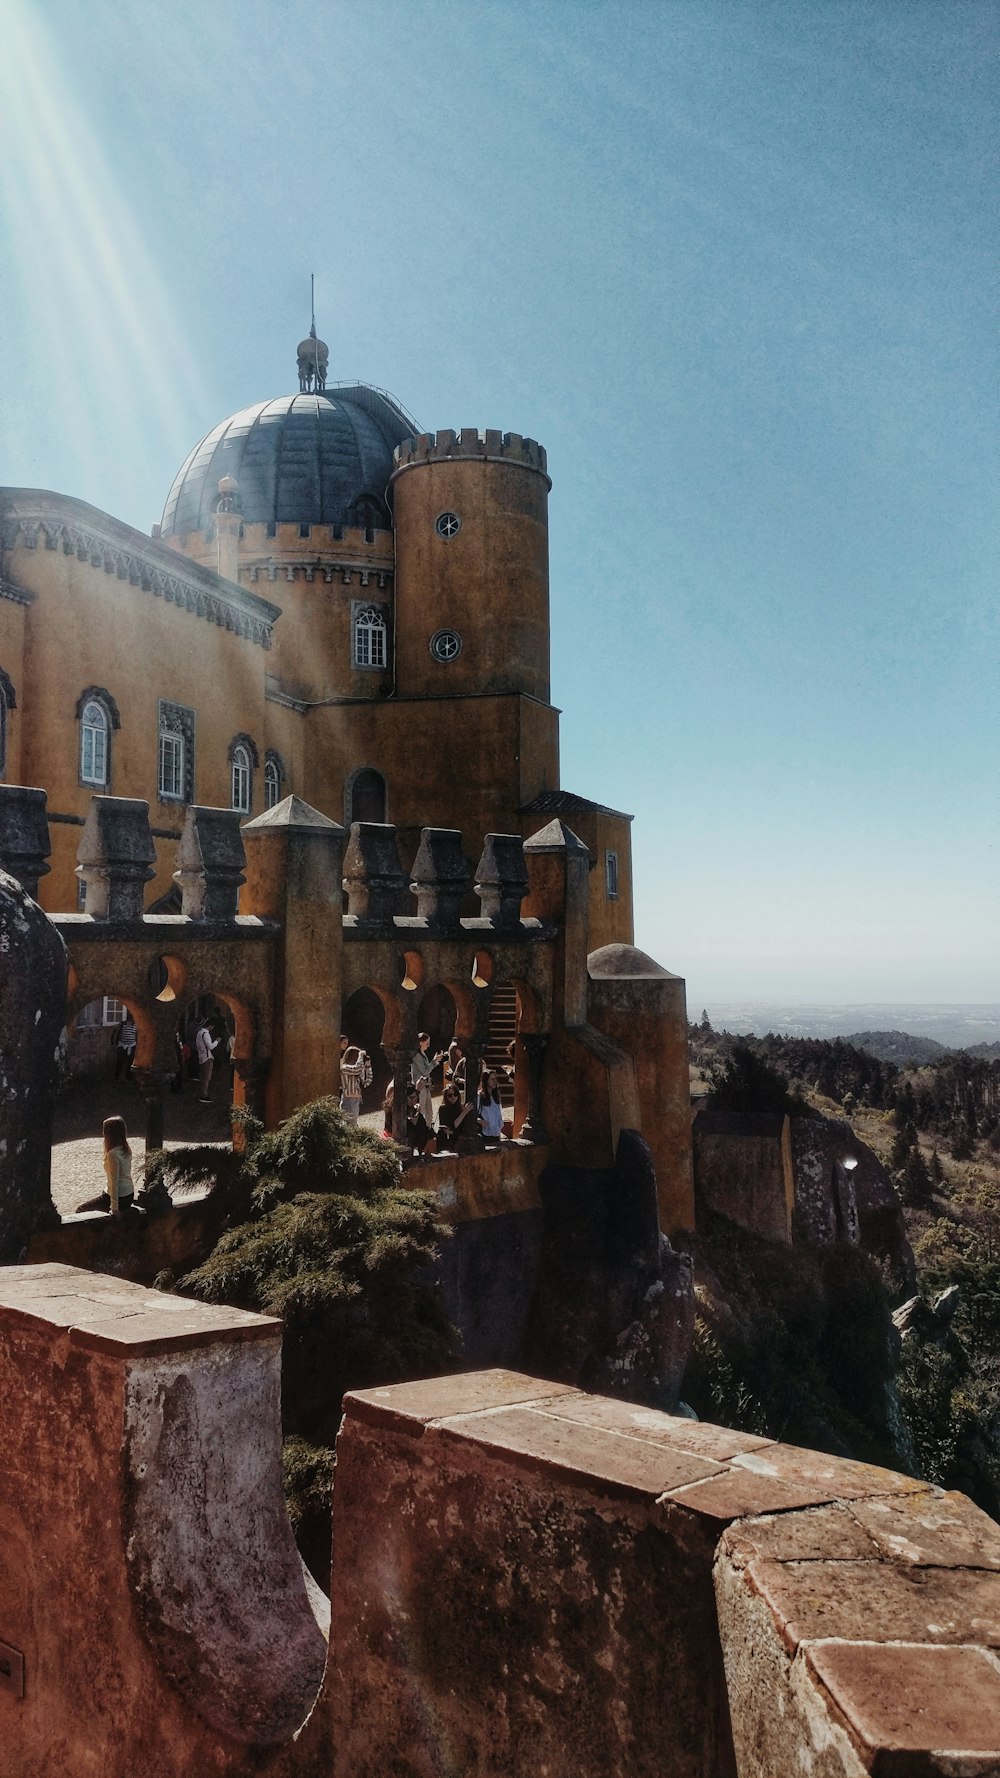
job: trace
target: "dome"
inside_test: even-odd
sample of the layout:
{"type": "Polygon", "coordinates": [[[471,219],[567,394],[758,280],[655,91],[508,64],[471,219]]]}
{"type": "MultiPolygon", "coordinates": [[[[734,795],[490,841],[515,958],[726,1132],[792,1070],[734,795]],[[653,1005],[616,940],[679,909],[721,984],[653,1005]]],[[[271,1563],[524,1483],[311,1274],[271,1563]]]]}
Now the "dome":
{"type": "Polygon", "coordinates": [[[219,423],[191,452],[175,478],[163,511],[160,534],[167,536],[209,529],[216,509],[220,478],[227,475],[236,479],[245,523],[388,524],[385,505],[395,446],[420,430],[391,397],[369,386],[355,385],[286,396],[253,405],[219,423]],[[355,510],[355,501],[368,495],[367,509],[355,510]],[[376,503],[377,518],[372,517],[372,496],[376,503]]]}

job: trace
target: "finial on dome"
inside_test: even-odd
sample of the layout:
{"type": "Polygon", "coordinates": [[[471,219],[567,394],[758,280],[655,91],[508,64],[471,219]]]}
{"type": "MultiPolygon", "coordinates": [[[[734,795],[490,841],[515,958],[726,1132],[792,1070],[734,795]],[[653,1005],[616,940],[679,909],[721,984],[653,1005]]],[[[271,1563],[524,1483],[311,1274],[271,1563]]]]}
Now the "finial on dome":
{"type": "Polygon", "coordinates": [[[311,274],[311,326],[308,338],[300,342],[297,349],[297,358],[300,392],[325,389],[329,357],[328,345],[317,337],[315,319],[314,274],[311,274]]]}
{"type": "Polygon", "coordinates": [[[239,495],[239,485],[235,478],[228,474],[223,474],[218,483],[218,497],[215,508],[216,513],[237,512],[241,510],[239,495]]]}

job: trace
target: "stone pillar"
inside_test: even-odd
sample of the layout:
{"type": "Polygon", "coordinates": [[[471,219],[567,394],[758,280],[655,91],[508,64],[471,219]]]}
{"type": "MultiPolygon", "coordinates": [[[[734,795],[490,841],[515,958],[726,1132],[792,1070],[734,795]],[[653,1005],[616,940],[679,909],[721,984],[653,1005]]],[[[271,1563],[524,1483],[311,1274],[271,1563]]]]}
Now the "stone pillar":
{"type": "Polygon", "coordinates": [[[164,1146],[164,1097],[172,1076],[153,1069],[133,1067],[132,1074],[145,1103],[145,1146],[147,1154],[164,1146]]]}
{"type": "Polygon", "coordinates": [[[239,1058],[233,1057],[233,1071],[242,1088],[241,1101],[246,1110],[263,1123],[266,1115],[266,1084],[271,1065],[269,1059],[239,1058]]]}
{"type": "Polygon", "coordinates": [[[545,1129],[542,1114],[542,1073],[545,1051],[549,1041],[548,1033],[519,1033],[519,1040],[525,1056],[527,1073],[527,1112],[519,1133],[521,1139],[537,1145],[547,1143],[549,1139],[545,1129]]]}
{"type": "Polygon", "coordinates": [[[470,866],[462,851],[462,836],[459,830],[426,827],[421,829],[421,841],[412,867],[410,888],[417,898],[417,915],[434,930],[456,929],[460,924],[461,906],[471,875],[470,866]]]}
{"type": "Polygon", "coordinates": [[[406,1097],[411,1081],[411,1064],[415,1046],[415,1041],[394,1046],[384,1050],[393,1071],[392,1128],[394,1140],[402,1144],[406,1144],[406,1097]]]}
{"type": "Polygon", "coordinates": [[[695,1219],[685,983],[635,947],[614,943],[593,952],[588,959],[590,1018],[599,1031],[632,1055],[643,1134],[649,1145],[655,1166],[661,1226],[668,1235],[695,1228],[695,1219]]]}
{"type": "Polygon", "coordinates": [[[55,1218],[50,1196],[51,1124],[57,1088],[57,1065],[66,1013],[67,958],[63,942],[45,915],[13,878],[0,872],[0,1266],[22,1261],[32,1232],[55,1218]]]}
{"type": "Polygon", "coordinates": [[[44,790],[12,785],[0,785],[0,868],[8,872],[32,898],[36,898],[40,878],[51,870],[47,860],[51,850],[46,809],[46,794],[44,790]]]}
{"type": "Polygon", "coordinates": [[[265,1123],[270,1129],[303,1104],[338,1091],[343,947],[342,892],[344,829],[294,795],[242,827],[246,856],[246,886],[241,897],[242,912],[280,922],[282,929],[275,966],[273,1054],[265,1091],[265,1123]]]}
{"type": "Polygon", "coordinates": [[[482,856],[476,869],[474,887],[480,899],[482,916],[500,930],[508,930],[520,926],[521,904],[528,891],[529,883],[521,835],[486,834],[482,856]]]}
{"type": "Polygon", "coordinates": [[[143,916],[144,885],[154,876],[155,848],[150,830],[148,804],[142,800],[94,795],[78,849],[78,874],[84,882],[86,891],[84,912],[94,918],[111,921],[140,921],[143,916]]]}
{"type": "Polygon", "coordinates": [[[241,817],[237,810],[192,806],[188,808],[176,856],[177,867],[172,876],[182,890],[182,914],[193,919],[230,919],[237,915],[239,891],[244,882],[245,851],[240,828],[241,817]]]}
{"type": "Polygon", "coordinates": [[[348,896],[348,915],[366,928],[378,927],[392,930],[393,915],[409,912],[408,881],[400,860],[395,826],[390,824],[355,822],[350,829],[350,836],[344,859],[343,887],[348,896]]]}
{"type": "Polygon", "coordinates": [[[530,885],[522,913],[560,927],[555,953],[553,1008],[554,1021],[571,1028],[587,1021],[588,884],[590,859],[587,847],[558,817],[524,843],[524,857],[530,885]]]}

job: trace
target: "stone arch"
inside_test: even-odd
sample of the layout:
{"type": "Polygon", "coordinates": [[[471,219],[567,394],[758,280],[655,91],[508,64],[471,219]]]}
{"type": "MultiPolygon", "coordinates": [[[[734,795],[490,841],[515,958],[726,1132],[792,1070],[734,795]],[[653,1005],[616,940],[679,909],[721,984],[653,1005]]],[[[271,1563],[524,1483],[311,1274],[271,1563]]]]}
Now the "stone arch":
{"type": "Polygon", "coordinates": [[[388,798],[388,788],[386,778],[376,768],[366,765],[354,769],[346,780],[344,794],[345,824],[349,829],[354,821],[369,821],[382,824],[387,822],[388,798]]]}
{"type": "Polygon", "coordinates": [[[388,1084],[392,1079],[392,1068],[384,1045],[394,1043],[393,1033],[399,1020],[394,1020],[388,1006],[389,998],[367,983],[353,992],[344,1002],[341,1014],[341,1030],[350,1040],[365,1049],[371,1062],[373,1077],[371,1086],[363,1091],[362,1112],[372,1111],[384,1101],[388,1084]]]}
{"type": "MultiPolygon", "coordinates": [[[[82,988],[78,980],[67,1006],[67,1026],[75,1029],[77,1018],[84,1008],[96,1002],[111,999],[126,1007],[135,1022],[137,1034],[137,1042],[134,1066],[138,1068],[152,1068],[155,1062],[156,1042],[156,1030],[153,1017],[142,997],[109,983],[103,984],[96,990],[91,980],[82,988]]],[[[105,1027],[109,1033],[109,1043],[111,1027],[105,1027]]]]}
{"type": "Polygon", "coordinates": [[[538,1033],[541,1029],[541,1008],[539,998],[533,987],[521,978],[513,977],[509,980],[517,995],[517,1035],[538,1033]]]}

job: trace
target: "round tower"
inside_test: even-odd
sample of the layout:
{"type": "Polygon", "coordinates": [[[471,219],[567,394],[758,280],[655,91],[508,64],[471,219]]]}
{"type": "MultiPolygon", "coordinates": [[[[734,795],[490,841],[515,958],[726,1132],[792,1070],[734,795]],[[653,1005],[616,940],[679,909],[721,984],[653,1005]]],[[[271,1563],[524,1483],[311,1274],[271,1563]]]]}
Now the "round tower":
{"type": "Polygon", "coordinates": [[[396,538],[396,690],[401,697],[518,693],[549,702],[549,613],[546,455],[537,442],[517,434],[464,428],[458,433],[446,430],[400,443],[391,480],[396,538]]]}

